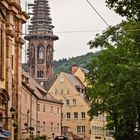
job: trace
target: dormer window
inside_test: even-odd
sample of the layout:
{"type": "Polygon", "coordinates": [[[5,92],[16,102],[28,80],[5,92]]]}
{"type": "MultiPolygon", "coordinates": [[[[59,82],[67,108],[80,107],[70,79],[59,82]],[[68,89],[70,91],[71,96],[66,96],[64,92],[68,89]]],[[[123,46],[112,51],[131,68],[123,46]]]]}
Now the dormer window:
{"type": "Polygon", "coordinates": [[[81,92],[81,89],[79,85],[77,85],[75,86],[78,92],[81,92]]]}
{"type": "Polygon", "coordinates": [[[44,62],[44,47],[41,45],[39,45],[38,48],[38,62],[39,64],[43,64],[44,62]]]}
{"type": "Polygon", "coordinates": [[[60,77],[59,81],[61,82],[59,83],[63,83],[64,81],[64,77],[60,77]]]}

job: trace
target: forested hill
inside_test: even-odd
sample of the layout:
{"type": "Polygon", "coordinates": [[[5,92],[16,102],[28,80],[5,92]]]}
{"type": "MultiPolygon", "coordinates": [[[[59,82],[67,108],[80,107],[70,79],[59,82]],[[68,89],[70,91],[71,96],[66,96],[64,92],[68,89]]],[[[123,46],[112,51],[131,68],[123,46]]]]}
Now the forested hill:
{"type": "Polygon", "coordinates": [[[94,53],[90,52],[92,53],[87,53],[86,55],[82,55],[80,56],[74,57],[67,59],[66,58],[58,60],[57,62],[55,59],[54,64],[54,72],[56,73],[60,73],[61,71],[69,73],[71,73],[71,67],[74,63],[75,64],[78,66],[85,68],[87,68],[87,64],[91,61],[92,58],[96,57],[99,53],[94,53]]]}

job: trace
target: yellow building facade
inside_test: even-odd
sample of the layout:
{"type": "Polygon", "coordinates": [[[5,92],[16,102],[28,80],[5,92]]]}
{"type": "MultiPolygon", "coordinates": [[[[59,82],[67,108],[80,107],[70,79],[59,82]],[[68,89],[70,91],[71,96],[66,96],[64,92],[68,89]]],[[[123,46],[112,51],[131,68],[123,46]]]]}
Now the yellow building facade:
{"type": "Polygon", "coordinates": [[[100,140],[113,140],[112,135],[111,137],[110,132],[105,129],[105,127],[106,119],[104,114],[100,114],[97,118],[96,116],[92,121],[89,121],[89,117],[87,113],[89,109],[89,105],[85,102],[84,97],[84,89],[87,85],[86,77],[85,77],[88,72],[86,69],[73,65],[71,74],[66,73],[62,72],[60,74],[52,86],[49,91],[53,97],[62,101],[63,103],[63,107],[62,109],[63,115],[62,119],[63,135],[66,135],[71,140],[100,140]]]}
{"type": "Polygon", "coordinates": [[[28,17],[26,13],[22,11],[19,1],[7,0],[1,0],[0,3],[0,115],[0,119],[2,128],[8,130],[11,134],[10,139],[18,139],[18,129],[19,117],[18,115],[19,109],[18,107],[20,103],[18,102],[20,97],[21,85],[21,48],[24,43],[24,41],[22,38],[22,26],[26,21],[28,17]]]}
{"type": "Polygon", "coordinates": [[[83,94],[84,88],[84,86],[74,75],[62,72],[60,74],[50,89],[49,92],[53,97],[63,102],[62,113],[63,113],[62,117],[62,121],[63,135],[67,137],[71,140],[75,140],[73,139],[80,140],[85,139],[89,140],[90,138],[90,126],[89,117],[87,114],[88,109],[88,105],[84,100],[83,94]]]}

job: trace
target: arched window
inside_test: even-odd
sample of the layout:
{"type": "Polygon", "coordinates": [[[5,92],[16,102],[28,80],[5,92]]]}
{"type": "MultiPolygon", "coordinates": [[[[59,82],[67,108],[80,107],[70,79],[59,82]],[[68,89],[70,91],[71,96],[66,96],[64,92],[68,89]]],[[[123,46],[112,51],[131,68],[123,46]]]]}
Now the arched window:
{"type": "Polygon", "coordinates": [[[43,64],[44,60],[44,47],[41,45],[39,45],[38,48],[38,62],[39,64],[43,64]]]}
{"type": "Polygon", "coordinates": [[[43,78],[44,73],[42,72],[44,71],[41,70],[37,71],[37,77],[39,78],[43,78]]]}

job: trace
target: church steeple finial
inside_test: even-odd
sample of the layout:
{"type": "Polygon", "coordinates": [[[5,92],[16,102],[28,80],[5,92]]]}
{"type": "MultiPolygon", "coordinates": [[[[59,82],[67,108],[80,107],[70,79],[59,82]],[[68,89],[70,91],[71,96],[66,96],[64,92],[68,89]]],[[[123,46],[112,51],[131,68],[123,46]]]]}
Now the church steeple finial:
{"type": "Polygon", "coordinates": [[[30,33],[43,33],[52,32],[52,28],[55,26],[51,25],[52,23],[52,19],[50,17],[50,8],[47,0],[36,0],[34,1],[33,10],[33,17],[31,19],[31,26],[30,24],[29,29],[30,33]]]}
{"type": "Polygon", "coordinates": [[[53,35],[53,30],[51,30],[55,27],[52,24],[52,18],[50,16],[50,8],[48,2],[48,0],[34,0],[34,4],[29,4],[27,5],[32,6],[32,14],[31,12],[32,18],[29,20],[31,20],[31,24],[28,26],[29,34],[29,35],[25,37],[26,40],[30,39],[30,37],[34,36],[35,38],[36,34],[39,38],[40,35],[46,37],[51,38],[53,40],[57,40],[58,38],[57,36],[53,35]]]}

